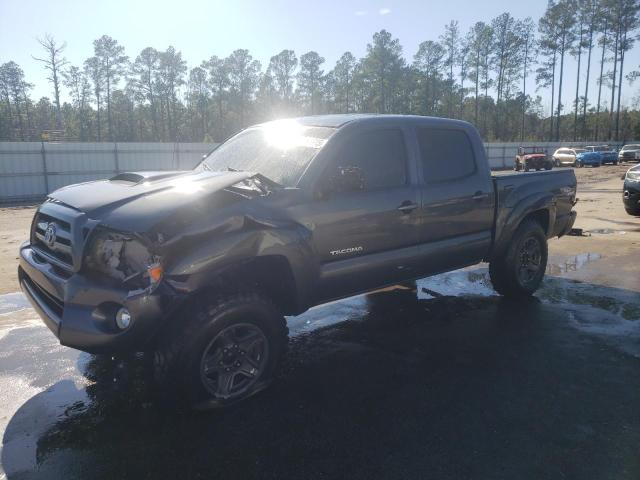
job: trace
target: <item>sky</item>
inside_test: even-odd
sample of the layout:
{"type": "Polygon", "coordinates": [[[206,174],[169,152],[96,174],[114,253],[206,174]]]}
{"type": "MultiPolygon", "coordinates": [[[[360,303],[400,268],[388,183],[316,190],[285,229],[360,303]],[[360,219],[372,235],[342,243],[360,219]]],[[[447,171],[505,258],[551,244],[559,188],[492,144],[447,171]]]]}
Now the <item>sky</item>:
{"type": "MultiPolygon", "coordinates": [[[[298,56],[313,49],[326,58],[325,70],[330,70],[343,52],[349,50],[357,57],[363,56],[374,32],[386,29],[399,39],[404,49],[404,57],[410,62],[421,41],[438,39],[450,19],[458,20],[461,33],[465,34],[476,21],[488,21],[506,10],[519,20],[530,15],[536,23],[546,8],[546,0],[513,1],[495,0],[353,0],[327,0],[310,2],[302,0],[182,0],[178,2],[139,0],[0,0],[0,64],[12,60],[23,68],[27,80],[35,85],[31,97],[52,96],[52,87],[47,82],[43,66],[31,57],[42,53],[36,39],[48,33],[67,44],[65,55],[71,64],[78,65],[93,54],[93,40],[104,34],[110,35],[125,47],[127,55],[132,59],[144,48],[149,46],[162,50],[171,45],[181,52],[189,67],[196,66],[213,55],[225,57],[238,48],[246,48],[265,67],[271,56],[286,48],[294,49],[298,56]]],[[[568,105],[575,94],[575,62],[570,59],[565,67],[566,74],[563,95],[568,105]]],[[[640,65],[640,41],[625,59],[625,72],[640,65]]],[[[630,87],[625,80],[622,100],[627,101],[640,92],[640,80],[630,87]]],[[[590,85],[596,90],[594,66],[599,58],[594,52],[590,85]]],[[[546,92],[540,91],[545,109],[549,110],[550,100],[546,92]]]]}

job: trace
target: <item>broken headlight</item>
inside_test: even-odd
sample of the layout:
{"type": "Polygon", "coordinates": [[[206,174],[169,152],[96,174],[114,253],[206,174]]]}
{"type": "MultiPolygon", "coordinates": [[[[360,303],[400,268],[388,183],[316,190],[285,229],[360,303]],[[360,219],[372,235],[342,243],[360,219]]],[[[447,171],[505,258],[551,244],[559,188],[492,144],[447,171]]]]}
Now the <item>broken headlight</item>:
{"type": "Polygon", "coordinates": [[[94,231],[86,259],[86,265],[90,271],[97,272],[119,281],[131,288],[145,288],[158,284],[162,278],[162,268],[160,257],[151,253],[140,238],[134,235],[126,234],[102,229],[94,231]]]}

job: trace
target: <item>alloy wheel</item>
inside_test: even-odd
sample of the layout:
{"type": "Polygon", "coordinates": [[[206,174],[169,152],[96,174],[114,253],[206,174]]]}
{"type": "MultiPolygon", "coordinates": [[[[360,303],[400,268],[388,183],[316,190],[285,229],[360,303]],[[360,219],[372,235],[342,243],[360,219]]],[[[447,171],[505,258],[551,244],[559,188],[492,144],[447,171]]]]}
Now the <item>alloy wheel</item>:
{"type": "Polygon", "coordinates": [[[239,323],[228,326],[218,333],[205,349],[202,355],[200,365],[200,377],[203,385],[209,393],[215,397],[227,400],[242,396],[246,392],[257,382],[266,368],[269,352],[269,345],[265,334],[257,325],[250,323],[239,323]]]}

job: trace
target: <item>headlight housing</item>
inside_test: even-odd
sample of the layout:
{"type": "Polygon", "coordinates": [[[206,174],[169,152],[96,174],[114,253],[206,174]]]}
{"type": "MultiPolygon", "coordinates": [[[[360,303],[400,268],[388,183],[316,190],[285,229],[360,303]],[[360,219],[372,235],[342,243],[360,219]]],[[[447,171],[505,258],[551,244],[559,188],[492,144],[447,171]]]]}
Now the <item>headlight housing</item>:
{"type": "Polygon", "coordinates": [[[636,182],[640,181],[640,171],[628,171],[626,175],[626,180],[636,182]]]}
{"type": "Polygon", "coordinates": [[[153,287],[161,281],[163,272],[160,257],[150,252],[141,239],[134,235],[98,228],[93,232],[85,259],[85,264],[90,271],[100,273],[114,280],[118,280],[132,288],[142,288],[153,287]]]}

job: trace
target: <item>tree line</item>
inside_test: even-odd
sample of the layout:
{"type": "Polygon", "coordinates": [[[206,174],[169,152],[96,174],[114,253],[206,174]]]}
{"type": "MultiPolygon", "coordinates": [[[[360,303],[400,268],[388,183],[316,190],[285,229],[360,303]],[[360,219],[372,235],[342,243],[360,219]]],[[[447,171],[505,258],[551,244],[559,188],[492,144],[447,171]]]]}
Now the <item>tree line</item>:
{"type": "Polygon", "coordinates": [[[487,22],[478,21],[466,32],[461,32],[457,21],[448,22],[439,38],[422,42],[412,59],[405,58],[400,41],[385,29],[374,33],[363,58],[357,58],[347,50],[329,70],[322,55],[312,50],[299,56],[288,48],[273,56],[265,67],[245,49],[234,50],[227,58],[214,56],[189,70],[181,52],[170,46],[164,51],[148,47],[131,58],[117,40],[105,35],[93,41],[94,54],[81,65],[71,65],[64,56],[66,44],[48,35],[39,40],[41,54],[32,58],[42,64],[54,95],[34,101],[30,95],[33,85],[26,80],[22,69],[13,60],[0,65],[0,140],[26,141],[52,138],[83,141],[220,141],[247,125],[275,118],[300,115],[364,112],[413,114],[465,119],[474,123],[486,140],[512,141],[519,140],[557,141],[562,140],[620,141],[640,137],[640,98],[636,96],[630,106],[621,105],[622,92],[640,76],[640,67],[625,65],[625,57],[638,39],[640,3],[636,0],[550,0],[543,16],[535,23],[531,18],[517,19],[506,12],[487,22]],[[576,63],[575,91],[566,92],[566,68],[571,61],[576,63]],[[552,111],[546,114],[541,95],[543,91],[551,99],[552,111]],[[61,102],[63,88],[68,92],[69,101],[61,102]]]}

